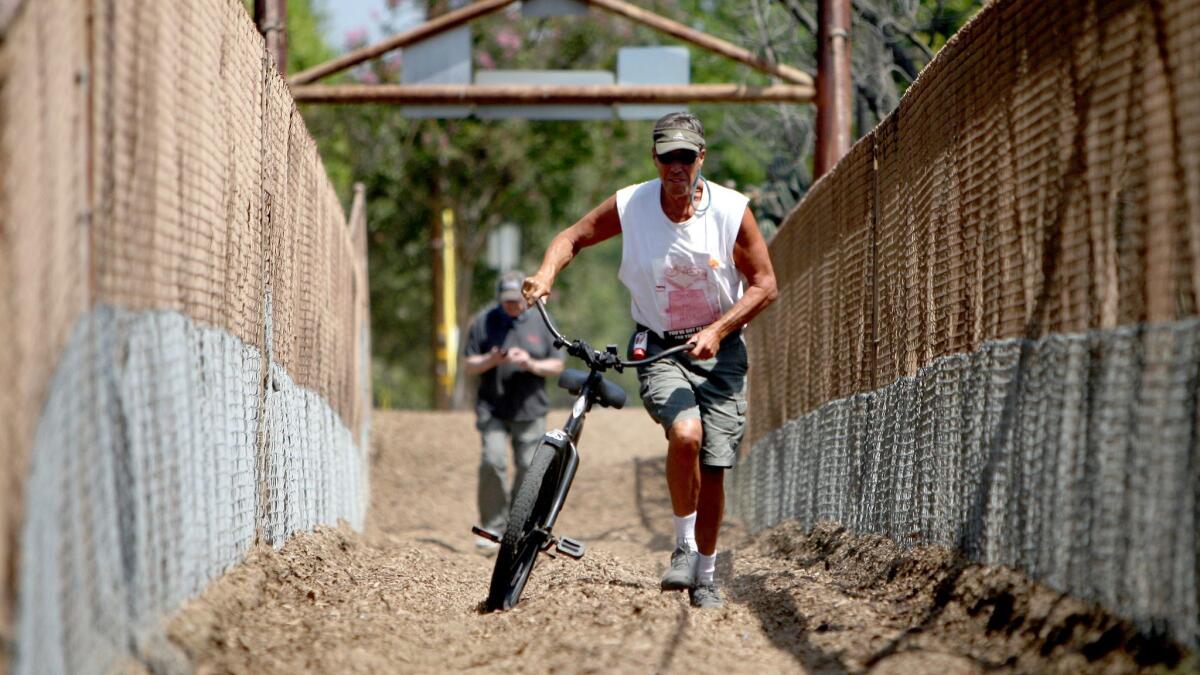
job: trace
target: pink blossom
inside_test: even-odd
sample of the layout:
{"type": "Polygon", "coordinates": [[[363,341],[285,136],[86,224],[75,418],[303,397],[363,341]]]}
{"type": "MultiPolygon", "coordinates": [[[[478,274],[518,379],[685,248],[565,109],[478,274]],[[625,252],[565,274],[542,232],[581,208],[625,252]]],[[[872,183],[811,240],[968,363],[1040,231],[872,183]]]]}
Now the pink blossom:
{"type": "Polygon", "coordinates": [[[359,77],[360,82],[367,84],[378,84],[380,80],[376,72],[368,69],[361,73],[359,77]]]}
{"type": "Polygon", "coordinates": [[[512,56],[515,52],[519,50],[523,42],[521,36],[511,29],[504,28],[497,32],[495,38],[496,42],[504,51],[506,56],[512,56]]]}
{"type": "Polygon", "coordinates": [[[495,62],[491,55],[486,52],[479,52],[477,55],[476,60],[480,68],[487,70],[491,70],[495,68],[495,62]]]}
{"type": "Polygon", "coordinates": [[[344,38],[344,42],[346,49],[354,49],[363,46],[367,43],[368,35],[368,30],[364,27],[360,26],[346,31],[344,38]]]}

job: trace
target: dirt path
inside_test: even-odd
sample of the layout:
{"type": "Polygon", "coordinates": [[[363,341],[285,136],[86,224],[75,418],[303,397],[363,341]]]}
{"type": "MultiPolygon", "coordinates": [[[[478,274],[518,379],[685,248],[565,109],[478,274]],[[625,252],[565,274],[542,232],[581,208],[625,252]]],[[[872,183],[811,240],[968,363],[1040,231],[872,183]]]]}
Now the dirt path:
{"type": "Polygon", "coordinates": [[[172,619],[167,633],[190,667],[203,672],[420,672],[477,670],[483,672],[771,672],[974,673],[987,671],[1134,672],[1138,661],[1175,663],[1181,657],[1172,646],[1144,639],[1087,606],[1031,584],[1012,572],[963,565],[942,551],[903,552],[879,538],[852,537],[828,526],[809,534],[787,525],[750,539],[732,523],[725,530],[717,577],[726,585],[727,607],[716,611],[693,611],[682,593],[661,594],[656,586],[673,542],[663,469],[661,432],[637,409],[592,413],[581,446],[581,467],[556,531],[585,540],[590,548],[583,561],[541,558],[518,608],[498,615],[476,611],[485,594],[492,561],[475,553],[469,529],[476,517],[474,494],[479,441],[470,414],[376,413],[373,432],[372,507],[364,534],[333,528],[295,538],[280,551],[260,548],[172,619]]]}

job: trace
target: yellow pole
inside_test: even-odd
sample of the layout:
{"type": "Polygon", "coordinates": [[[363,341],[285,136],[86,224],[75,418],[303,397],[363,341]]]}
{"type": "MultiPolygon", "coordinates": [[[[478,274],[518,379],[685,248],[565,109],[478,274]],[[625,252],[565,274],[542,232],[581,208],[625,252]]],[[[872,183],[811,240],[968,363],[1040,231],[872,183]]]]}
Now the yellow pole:
{"type": "Polygon", "coordinates": [[[456,252],[454,224],[454,211],[448,208],[442,211],[443,231],[442,264],[443,276],[442,290],[443,294],[443,324],[442,329],[445,340],[444,363],[444,391],[451,392],[455,381],[458,351],[458,333],[456,303],[456,270],[455,266],[456,252]]]}

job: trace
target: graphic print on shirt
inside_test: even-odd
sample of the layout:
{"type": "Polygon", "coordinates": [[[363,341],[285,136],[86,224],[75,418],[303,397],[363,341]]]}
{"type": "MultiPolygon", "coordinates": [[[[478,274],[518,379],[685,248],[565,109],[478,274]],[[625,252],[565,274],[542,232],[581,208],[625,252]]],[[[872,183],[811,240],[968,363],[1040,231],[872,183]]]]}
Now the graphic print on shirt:
{"type": "Polygon", "coordinates": [[[720,318],[720,306],[719,291],[708,262],[710,256],[689,252],[671,251],[665,259],[653,260],[656,293],[658,297],[658,306],[663,312],[666,330],[674,332],[703,328],[720,318]]]}

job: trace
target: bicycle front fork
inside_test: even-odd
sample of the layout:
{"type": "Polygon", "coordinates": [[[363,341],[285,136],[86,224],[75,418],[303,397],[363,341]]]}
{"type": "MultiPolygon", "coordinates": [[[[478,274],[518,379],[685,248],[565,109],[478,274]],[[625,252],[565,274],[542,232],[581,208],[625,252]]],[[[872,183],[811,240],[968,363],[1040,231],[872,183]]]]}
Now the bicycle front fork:
{"type": "Polygon", "coordinates": [[[557,476],[554,495],[546,521],[543,526],[546,531],[551,530],[564,503],[572,483],[578,467],[578,452],[574,444],[564,431],[555,429],[547,432],[543,438],[543,443],[554,448],[559,460],[558,464],[561,468],[557,476]]]}

